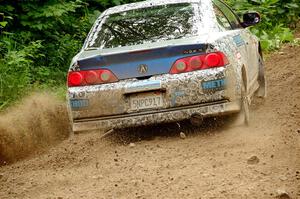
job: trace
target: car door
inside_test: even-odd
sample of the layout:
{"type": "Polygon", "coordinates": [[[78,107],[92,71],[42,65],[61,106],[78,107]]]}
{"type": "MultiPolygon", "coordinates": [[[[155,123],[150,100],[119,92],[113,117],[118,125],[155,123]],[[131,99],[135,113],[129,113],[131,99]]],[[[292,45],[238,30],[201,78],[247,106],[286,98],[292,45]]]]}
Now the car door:
{"type": "Polygon", "coordinates": [[[218,0],[214,0],[215,5],[223,14],[227,19],[230,25],[231,30],[236,30],[236,34],[234,37],[234,39],[238,45],[241,55],[246,57],[244,65],[247,67],[246,69],[248,73],[248,81],[249,89],[253,86],[257,79],[258,73],[258,68],[259,64],[258,60],[258,40],[248,29],[244,29],[241,25],[240,21],[236,14],[225,4],[222,2],[218,0]]]}

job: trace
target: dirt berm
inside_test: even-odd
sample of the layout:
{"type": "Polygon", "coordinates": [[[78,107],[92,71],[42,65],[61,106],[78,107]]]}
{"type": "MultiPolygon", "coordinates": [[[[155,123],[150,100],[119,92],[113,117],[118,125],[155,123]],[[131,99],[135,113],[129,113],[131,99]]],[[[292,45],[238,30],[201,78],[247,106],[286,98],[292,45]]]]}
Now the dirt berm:
{"type": "MultiPolygon", "coordinates": [[[[191,131],[183,129],[186,133],[186,139],[181,139],[176,125],[166,125],[145,129],[133,129],[101,139],[98,133],[76,135],[72,139],[67,139],[48,149],[49,143],[57,143],[53,141],[40,141],[38,147],[28,148],[28,154],[39,149],[37,153],[17,162],[0,167],[0,198],[43,198],[47,199],[100,198],[197,198],[205,199],[212,198],[240,199],[245,198],[253,199],[284,198],[300,198],[300,47],[285,46],[281,51],[269,56],[266,63],[266,69],[268,80],[268,98],[263,102],[256,100],[252,107],[252,119],[249,127],[228,127],[228,121],[224,120],[215,124],[209,119],[204,127],[191,131]]],[[[10,118],[12,113],[8,113],[0,119],[0,124],[6,119],[9,128],[0,125],[1,132],[28,127],[36,133],[41,131],[44,138],[58,137],[65,132],[64,120],[60,116],[65,114],[64,110],[60,112],[52,109],[48,110],[49,105],[43,104],[44,109],[51,119],[39,114],[32,115],[30,110],[26,109],[26,122],[19,120],[14,123],[10,118]],[[36,128],[35,123],[41,126],[36,128]],[[41,117],[45,119],[38,122],[41,117]],[[46,124],[47,128],[42,127],[46,124]]],[[[24,139],[18,135],[17,138],[22,148],[24,144],[32,143],[25,137],[24,139]]],[[[10,157],[18,154],[17,150],[9,145],[11,153],[10,157]]]]}

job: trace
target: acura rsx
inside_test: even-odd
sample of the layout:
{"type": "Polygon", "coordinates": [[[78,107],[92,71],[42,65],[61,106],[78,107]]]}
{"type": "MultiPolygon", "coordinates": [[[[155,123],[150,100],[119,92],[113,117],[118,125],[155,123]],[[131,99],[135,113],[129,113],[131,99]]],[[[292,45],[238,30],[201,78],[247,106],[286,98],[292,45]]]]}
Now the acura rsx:
{"type": "Polygon", "coordinates": [[[254,94],[264,97],[266,93],[266,87],[261,47],[258,39],[246,28],[260,22],[260,15],[255,12],[247,12],[240,19],[225,3],[219,0],[152,0],[123,5],[111,8],[102,13],[95,22],[81,50],[73,59],[68,74],[68,98],[69,112],[74,132],[100,129],[105,130],[141,126],[157,123],[175,122],[188,119],[199,119],[236,113],[242,115],[246,124],[249,119],[249,105],[254,94]]]}

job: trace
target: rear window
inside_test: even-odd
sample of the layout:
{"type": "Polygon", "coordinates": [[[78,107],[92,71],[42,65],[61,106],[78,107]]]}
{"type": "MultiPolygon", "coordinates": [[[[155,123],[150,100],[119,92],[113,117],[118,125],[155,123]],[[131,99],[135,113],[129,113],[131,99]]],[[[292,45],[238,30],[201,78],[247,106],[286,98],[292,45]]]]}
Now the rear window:
{"type": "Polygon", "coordinates": [[[91,38],[89,39],[88,48],[111,48],[135,45],[155,42],[165,40],[178,39],[195,35],[197,34],[195,19],[195,5],[188,3],[183,3],[179,4],[171,4],[127,11],[109,15],[104,18],[93,34],[91,34],[91,38]]]}

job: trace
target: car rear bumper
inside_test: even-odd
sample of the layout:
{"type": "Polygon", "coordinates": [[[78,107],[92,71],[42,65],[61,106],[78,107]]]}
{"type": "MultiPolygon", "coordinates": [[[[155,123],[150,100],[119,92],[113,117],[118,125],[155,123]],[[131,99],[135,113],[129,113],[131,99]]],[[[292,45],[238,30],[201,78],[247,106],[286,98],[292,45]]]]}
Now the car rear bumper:
{"type": "Polygon", "coordinates": [[[188,119],[195,114],[200,114],[204,117],[208,117],[224,115],[234,113],[240,111],[240,102],[238,101],[230,102],[226,100],[221,101],[182,107],[173,108],[157,111],[152,111],[112,116],[108,116],[99,118],[94,118],[80,119],[74,120],[73,125],[73,130],[74,132],[94,130],[101,130],[116,129],[132,127],[154,124],[159,123],[166,123],[180,121],[188,119]]]}

